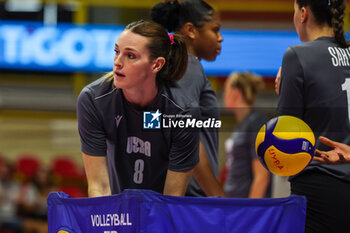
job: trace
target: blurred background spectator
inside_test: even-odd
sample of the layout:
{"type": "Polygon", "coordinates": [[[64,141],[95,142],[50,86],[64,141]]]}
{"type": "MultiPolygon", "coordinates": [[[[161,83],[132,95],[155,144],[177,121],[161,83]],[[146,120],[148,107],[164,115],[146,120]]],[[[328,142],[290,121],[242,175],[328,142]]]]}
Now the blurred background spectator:
{"type": "Polygon", "coordinates": [[[13,166],[4,159],[0,157],[0,228],[2,232],[6,230],[10,232],[20,232],[21,227],[22,223],[20,218],[18,217],[17,212],[18,208],[17,204],[18,200],[18,197],[20,193],[20,185],[13,177],[13,166]]]}
{"type": "Polygon", "coordinates": [[[255,139],[259,129],[267,122],[267,117],[254,109],[255,102],[259,93],[264,87],[264,83],[262,77],[253,74],[248,72],[240,73],[237,72],[230,75],[226,82],[224,95],[225,105],[228,111],[232,112],[236,119],[237,123],[230,138],[227,139],[225,143],[227,157],[225,165],[228,171],[227,178],[225,182],[224,189],[226,197],[247,198],[258,198],[271,197],[271,175],[261,164],[255,151],[255,139]]]}

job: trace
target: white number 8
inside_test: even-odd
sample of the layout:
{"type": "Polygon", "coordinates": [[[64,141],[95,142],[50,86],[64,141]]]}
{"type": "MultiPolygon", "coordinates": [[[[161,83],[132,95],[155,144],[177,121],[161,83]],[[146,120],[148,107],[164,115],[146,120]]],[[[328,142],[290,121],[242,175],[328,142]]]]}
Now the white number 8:
{"type": "Polygon", "coordinates": [[[144,165],[144,161],[141,159],[139,159],[135,161],[134,171],[136,172],[134,172],[133,181],[137,184],[141,184],[143,181],[143,175],[144,165]]]}

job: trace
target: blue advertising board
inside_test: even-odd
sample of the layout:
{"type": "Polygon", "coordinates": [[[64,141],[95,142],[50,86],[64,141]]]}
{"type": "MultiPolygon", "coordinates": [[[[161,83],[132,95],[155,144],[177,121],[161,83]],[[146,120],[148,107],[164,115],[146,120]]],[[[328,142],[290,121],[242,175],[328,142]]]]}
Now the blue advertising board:
{"type": "Polygon", "coordinates": [[[249,232],[260,233],[303,233],[305,229],[306,197],[293,195],[285,198],[273,198],[259,199],[237,198],[203,197],[185,197],[165,196],[150,190],[126,190],[122,193],[109,196],[90,198],[70,198],[67,194],[60,192],[51,193],[48,198],[48,233],[55,233],[166,233],[245,233],[249,232]]]}
{"type": "MultiPolygon", "coordinates": [[[[65,72],[106,72],[112,70],[114,51],[114,44],[125,26],[99,25],[85,25],[81,26],[67,23],[54,26],[46,26],[38,22],[14,21],[0,21],[0,69],[33,70],[65,72]]],[[[266,76],[275,75],[280,65],[285,51],[287,47],[300,42],[296,33],[289,31],[259,31],[233,30],[223,29],[222,33],[224,40],[222,44],[222,53],[218,56],[216,61],[210,62],[202,61],[205,72],[209,75],[227,75],[234,71],[249,71],[266,76]]]]}
{"type": "Polygon", "coordinates": [[[111,70],[113,65],[114,45],[123,27],[109,26],[78,26],[71,24],[61,24],[57,26],[44,26],[43,24],[34,22],[6,22],[0,21],[0,68],[27,70],[36,70],[70,72],[80,71],[85,72],[98,72],[111,70]]]}

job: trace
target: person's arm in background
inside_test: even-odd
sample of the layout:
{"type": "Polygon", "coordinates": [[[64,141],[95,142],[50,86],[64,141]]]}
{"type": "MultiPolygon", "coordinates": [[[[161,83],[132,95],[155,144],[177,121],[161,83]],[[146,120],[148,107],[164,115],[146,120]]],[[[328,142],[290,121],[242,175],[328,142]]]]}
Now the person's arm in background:
{"type": "Polygon", "coordinates": [[[199,152],[199,158],[200,160],[196,167],[195,167],[193,172],[193,176],[195,179],[207,196],[218,196],[223,197],[225,196],[222,188],[212,169],[208,159],[207,156],[205,149],[202,143],[200,143],[199,152]]]}
{"type": "Polygon", "coordinates": [[[189,170],[180,172],[168,170],[165,182],[163,194],[165,195],[180,196],[184,196],[186,190],[192,174],[193,169],[189,170]]]}
{"type": "Polygon", "coordinates": [[[275,92],[278,96],[279,95],[280,89],[281,77],[281,73],[282,67],[280,67],[275,79],[275,92]]]}
{"type": "Polygon", "coordinates": [[[253,180],[250,189],[249,198],[264,198],[265,194],[270,182],[270,173],[265,169],[261,163],[258,158],[256,158],[252,160],[252,162],[253,180]]]}
{"type": "Polygon", "coordinates": [[[88,184],[88,196],[91,197],[95,197],[102,196],[111,195],[111,192],[108,173],[107,166],[106,156],[94,156],[83,153],[83,158],[84,166],[88,184]]]}
{"type": "Polygon", "coordinates": [[[321,157],[315,156],[314,155],[313,160],[324,164],[349,164],[350,162],[350,146],[343,143],[340,143],[321,136],[319,139],[322,143],[335,149],[328,151],[321,151],[317,149],[316,149],[315,153],[321,157]]]}
{"type": "Polygon", "coordinates": [[[260,116],[259,115],[259,119],[254,122],[254,127],[252,132],[257,132],[255,133],[249,133],[248,137],[247,137],[249,148],[249,153],[251,157],[252,175],[253,175],[248,197],[251,198],[262,198],[266,197],[266,194],[267,190],[270,186],[271,179],[271,175],[269,171],[262,165],[259,159],[256,154],[255,147],[255,142],[257,133],[261,127],[267,120],[267,118],[260,116]]]}

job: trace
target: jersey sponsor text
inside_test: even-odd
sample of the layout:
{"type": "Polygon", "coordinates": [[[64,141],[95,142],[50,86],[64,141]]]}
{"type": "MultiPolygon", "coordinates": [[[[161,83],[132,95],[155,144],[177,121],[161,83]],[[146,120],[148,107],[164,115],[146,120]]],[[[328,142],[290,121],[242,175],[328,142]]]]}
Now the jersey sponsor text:
{"type": "Polygon", "coordinates": [[[151,157],[151,143],[148,141],[144,141],[141,139],[137,137],[133,136],[127,138],[127,146],[126,151],[128,154],[135,153],[140,153],[145,155],[149,157],[151,157]]]}

